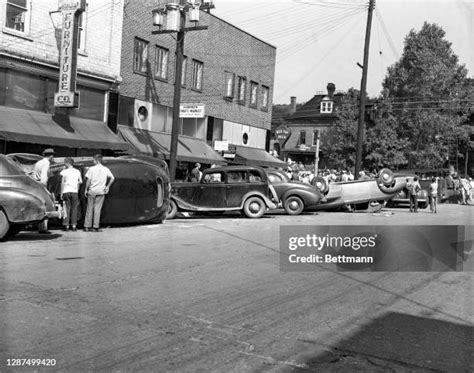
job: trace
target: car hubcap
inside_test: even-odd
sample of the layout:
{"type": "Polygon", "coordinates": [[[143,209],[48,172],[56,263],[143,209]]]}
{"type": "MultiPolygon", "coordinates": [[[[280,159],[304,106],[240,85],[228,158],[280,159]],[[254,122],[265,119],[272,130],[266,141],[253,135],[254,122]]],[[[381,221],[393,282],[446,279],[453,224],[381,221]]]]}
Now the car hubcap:
{"type": "Polygon", "coordinates": [[[299,206],[298,202],[294,201],[291,201],[289,205],[289,207],[292,211],[296,211],[299,207],[299,206]]]}
{"type": "Polygon", "coordinates": [[[250,204],[249,209],[252,213],[258,213],[260,210],[260,204],[256,202],[254,202],[250,204]]]}

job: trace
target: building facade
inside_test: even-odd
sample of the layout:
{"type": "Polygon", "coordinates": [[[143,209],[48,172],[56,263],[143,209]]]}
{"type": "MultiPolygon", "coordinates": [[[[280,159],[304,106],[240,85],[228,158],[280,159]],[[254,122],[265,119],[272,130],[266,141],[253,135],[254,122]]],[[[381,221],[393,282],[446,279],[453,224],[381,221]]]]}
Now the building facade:
{"type": "Polygon", "coordinates": [[[64,109],[58,110],[54,104],[54,95],[58,90],[59,72],[64,22],[56,0],[0,0],[0,140],[2,144],[0,149],[3,153],[20,152],[39,152],[46,146],[54,146],[59,155],[83,155],[101,151],[115,151],[127,148],[126,144],[107,127],[111,92],[115,92],[120,81],[121,41],[123,10],[123,1],[119,0],[90,1],[77,18],[77,64],[77,91],[80,96],[78,108],[64,109]]]}
{"type": "MultiPolygon", "coordinates": [[[[208,26],[207,30],[187,32],[185,38],[183,72],[181,78],[181,105],[198,104],[204,111],[200,118],[180,118],[179,129],[180,141],[200,140],[212,148],[219,141],[226,141],[231,148],[222,155],[234,153],[241,147],[265,150],[269,140],[276,51],[275,47],[207,12],[200,11],[199,26],[208,26]]],[[[176,55],[176,34],[166,34],[152,35],[152,31],[159,29],[152,24],[151,12],[156,6],[156,2],[148,0],[133,1],[125,0],[122,45],[121,74],[123,79],[121,84],[118,117],[119,132],[144,153],[164,152],[169,151],[167,135],[171,134],[176,55]]],[[[191,154],[187,158],[211,163],[191,154]]],[[[178,147],[178,157],[184,158],[178,147]]],[[[189,21],[187,26],[194,26],[189,21]]]]}

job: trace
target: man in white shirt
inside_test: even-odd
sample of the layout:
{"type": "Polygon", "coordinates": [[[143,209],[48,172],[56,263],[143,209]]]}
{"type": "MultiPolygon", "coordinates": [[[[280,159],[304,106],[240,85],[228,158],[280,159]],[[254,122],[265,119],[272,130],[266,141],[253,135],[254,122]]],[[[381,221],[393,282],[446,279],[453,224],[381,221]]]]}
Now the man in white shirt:
{"type": "Polygon", "coordinates": [[[84,225],[84,229],[87,233],[91,229],[96,232],[99,232],[101,210],[104,202],[105,196],[109,191],[111,186],[115,179],[113,175],[109,169],[102,165],[102,155],[96,154],[94,157],[94,166],[87,171],[85,176],[87,180],[86,182],[85,195],[87,198],[87,207],[84,225]]]}
{"type": "Polygon", "coordinates": [[[45,186],[47,186],[49,169],[51,163],[54,157],[55,151],[51,148],[49,148],[44,150],[42,154],[43,158],[35,164],[33,173],[32,178],[40,182],[45,186]]]}
{"type": "MultiPolygon", "coordinates": [[[[49,172],[50,164],[53,160],[55,152],[53,148],[46,148],[42,154],[43,158],[35,164],[32,176],[33,179],[40,182],[46,187],[47,187],[49,176],[49,172]]],[[[38,224],[38,229],[39,233],[44,233],[49,234],[48,227],[48,220],[46,219],[39,223],[38,224]]]]}
{"type": "Polygon", "coordinates": [[[66,168],[60,172],[62,180],[61,183],[61,198],[64,202],[66,215],[63,219],[63,226],[65,231],[69,231],[69,222],[72,226],[72,231],[76,231],[78,207],[78,197],[79,187],[82,183],[82,179],[80,171],[73,167],[73,159],[68,157],[69,158],[65,158],[64,163],[66,168]]]}

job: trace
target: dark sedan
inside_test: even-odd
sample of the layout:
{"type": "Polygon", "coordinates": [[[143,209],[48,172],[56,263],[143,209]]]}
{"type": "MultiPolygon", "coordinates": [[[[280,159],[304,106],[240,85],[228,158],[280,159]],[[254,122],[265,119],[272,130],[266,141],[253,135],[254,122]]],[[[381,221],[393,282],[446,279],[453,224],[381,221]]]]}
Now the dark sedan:
{"type": "Polygon", "coordinates": [[[47,218],[54,218],[58,216],[53,197],[42,184],[27,176],[21,168],[14,162],[4,155],[0,155],[0,240],[15,234],[23,228],[27,224],[39,222],[47,218]]]}
{"type": "MultiPolygon", "coordinates": [[[[157,159],[144,159],[140,157],[129,156],[114,158],[104,157],[104,165],[110,169],[115,178],[114,182],[105,200],[101,216],[101,223],[106,224],[160,223],[165,220],[169,204],[170,189],[168,169],[165,162],[157,159]]],[[[61,178],[59,173],[64,167],[58,157],[51,169],[53,175],[50,180],[50,188],[56,196],[60,196],[61,178]]],[[[79,169],[83,177],[89,168],[94,165],[91,158],[74,158],[74,167],[79,169]]],[[[85,183],[83,183],[80,192],[80,218],[84,216],[86,204],[84,196],[85,183]]]]}
{"type": "Polygon", "coordinates": [[[205,213],[219,214],[229,211],[240,211],[250,218],[259,218],[265,213],[266,209],[273,209],[277,206],[271,201],[276,198],[274,190],[269,183],[264,170],[258,167],[240,166],[230,166],[226,167],[205,169],[200,182],[173,183],[168,217],[173,218],[180,211],[207,212],[205,213]]]}
{"type": "Polygon", "coordinates": [[[279,199],[281,202],[282,206],[289,215],[298,215],[305,211],[313,210],[321,202],[322,196],[317,187],[307,184],[301,182],[291,181],[287,174],[283,171],[272,169],[266,169],[266,173],[270,182],[273,186],[279,199]]]}

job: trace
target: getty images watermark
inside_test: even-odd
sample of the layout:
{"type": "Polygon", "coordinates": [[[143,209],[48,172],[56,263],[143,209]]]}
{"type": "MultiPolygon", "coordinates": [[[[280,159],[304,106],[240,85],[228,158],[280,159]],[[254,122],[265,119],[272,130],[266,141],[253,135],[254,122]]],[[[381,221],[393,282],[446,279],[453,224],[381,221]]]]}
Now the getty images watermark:
{"type": "Polygon", "coordinates": [[[280,266],[282,271],[307,271],[322,270],[359,271],[452,271],[472,270],[465,265],[472,246],[472,237],[467,237],[466,233],[472,234],[472,230],[462,226],[448,225],[440,226],[307,226],[280,226],[280,266]]]}

